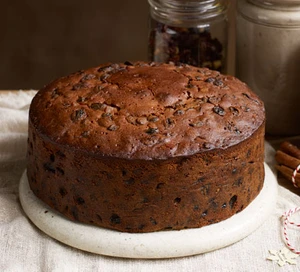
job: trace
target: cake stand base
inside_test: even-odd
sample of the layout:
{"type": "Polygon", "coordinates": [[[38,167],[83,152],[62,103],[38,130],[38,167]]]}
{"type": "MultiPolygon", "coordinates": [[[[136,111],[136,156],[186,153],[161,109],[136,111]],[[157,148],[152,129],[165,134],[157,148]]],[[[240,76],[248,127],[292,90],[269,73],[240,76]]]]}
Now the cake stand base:
{"type": "Polygon", "coordinates": [[[83,224],[71,221],[67,219],[52,209],[37,198],[30,189],[25,171],[20,182],[19,191],[21,204],[25,212],[32,222],[41,230],[53,238],[72,247],[93,253],[117,257],[150,259],[153,258],[167,258],[180,257],[194,255],[216,250],[234,243],[246,237],[258,228],[266,219],[275,207],[277,191],[277,180],[274,174],[269,167],[265,163],[265,180],[263,188],[257,197],[244,210],[221,222],[200,228],[194,229],[175,230],[161,231],[149,233],[126,233],[83,224]]]}

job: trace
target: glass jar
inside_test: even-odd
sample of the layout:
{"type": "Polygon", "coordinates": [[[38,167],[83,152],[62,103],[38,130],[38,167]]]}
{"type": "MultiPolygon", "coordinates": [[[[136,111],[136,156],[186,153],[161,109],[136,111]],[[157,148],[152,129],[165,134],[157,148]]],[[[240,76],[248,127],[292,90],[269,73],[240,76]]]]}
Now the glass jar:
{"type": "Polygon", "coordinates": [[[236,76],[240,79],[248,84],[261,98],[265,102],[267,120],[266,127],[266,133],[274,135],[295,135],[300,134],[300,111],[298,110],[300,101],[300,89],[299,85],[300,73],[300,0],[238,0],[237,8],[236,35],[237,42],[236,53],[236,76]]]}
{"type": "Polygon", "coordinates": [[[164,62],[185,63],[200,67],[206,67],[223,72],[226,72],[226,59],[228,35],[227,10],[227,0],[148,0],[150,7],[149,45],[149,61],[164,62]]]}

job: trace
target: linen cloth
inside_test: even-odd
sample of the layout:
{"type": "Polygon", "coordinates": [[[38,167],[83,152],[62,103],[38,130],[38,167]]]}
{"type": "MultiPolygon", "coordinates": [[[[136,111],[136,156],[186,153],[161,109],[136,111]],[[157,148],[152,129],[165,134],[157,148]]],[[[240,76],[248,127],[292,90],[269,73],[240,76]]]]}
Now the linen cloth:
{"type": "MultiPolygon", "coordinates": [[[[21,271],[45,271],[130,271],[169,271],[203,271],[207,272],[234,271],[244,272],[267,271],[300,271],[300,258],[296,258],[298,265],[286,265],[280,268],[277,263],[267,260],[270,249],[279,250],[285,247],[282,237],[282,226],[281,215],[287,210],[300,205],[300,198],[296,193],[279,185],[278,190],[277,203],[272,213],[264,223],[254,232],[242,240],[232,245],[215,251],[193,256],[179,258],[150,260],[140,259],[129,259],[109,257],[85,252],[65,245],[51,238],[38,229],[27,217],[23,211],[19,201],[18,188],[20,178],[25,168],[26,161],[28,109],[32,98],[36,91],[18,91],[0,92],[0,271],[16,272],[21,271]]],[[[265,159],[270,165],[274,165],[274,152],[273,148],[269,148],[265,159]]],[[[293,237],[295,245],[300,247],[299,239],[293,237]]]]}

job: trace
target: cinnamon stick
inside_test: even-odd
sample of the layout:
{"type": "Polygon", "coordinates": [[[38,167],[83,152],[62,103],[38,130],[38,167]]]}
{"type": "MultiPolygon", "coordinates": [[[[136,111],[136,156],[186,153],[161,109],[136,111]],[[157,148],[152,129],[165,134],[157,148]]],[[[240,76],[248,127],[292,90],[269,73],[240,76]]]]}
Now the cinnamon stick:
{"type": "MultiPolygon", "coordinates": [[[[278,171],[280,171],[283,176],[289,180],[292,181],[292,177],[294,170],[295,169],[292,169],[284,165],[277,165],[275,166],[278,171]]],[[[300,175],[298,172],[295,177],[295,183],[296,183],[299,188],[300,186],[300,175]]]]}
{"type": "Polygon", "coordinates": [[[297,147],[297,146],[294,145],[289,142],[285,142],[287,141],[283,142],[280,146],[280,150],[281,150],[285,153],[289,155],[298,159],[300,159],[300,151],[297,147]]]}
{"type": "Polygon", "coordinates": [[[280,150],[278,150],[275,155],[275,158],[278,163],[289,167],[295,170],[300,163],[300,159],[298,159],[294,157],[287,154],[280,150]]]}

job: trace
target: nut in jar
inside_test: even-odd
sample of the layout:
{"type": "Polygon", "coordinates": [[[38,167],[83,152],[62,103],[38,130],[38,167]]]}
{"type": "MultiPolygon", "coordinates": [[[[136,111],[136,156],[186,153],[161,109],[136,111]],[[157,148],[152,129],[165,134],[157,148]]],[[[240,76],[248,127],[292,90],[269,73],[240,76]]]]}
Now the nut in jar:
{"type": "Polygon", "coordinates": [[[223,72],[226,72],[226,60],[228,33],[227,24],[227,1],[220,0],[216,1],[212,0],[208,1],[190,0],[191,1],[161,0],[148,0],[150,5],[150,10],[151,18],[149,32],[149,60],[159,62],[165,62],[184,63],[200,67],[205,67],[223,72]]]}

